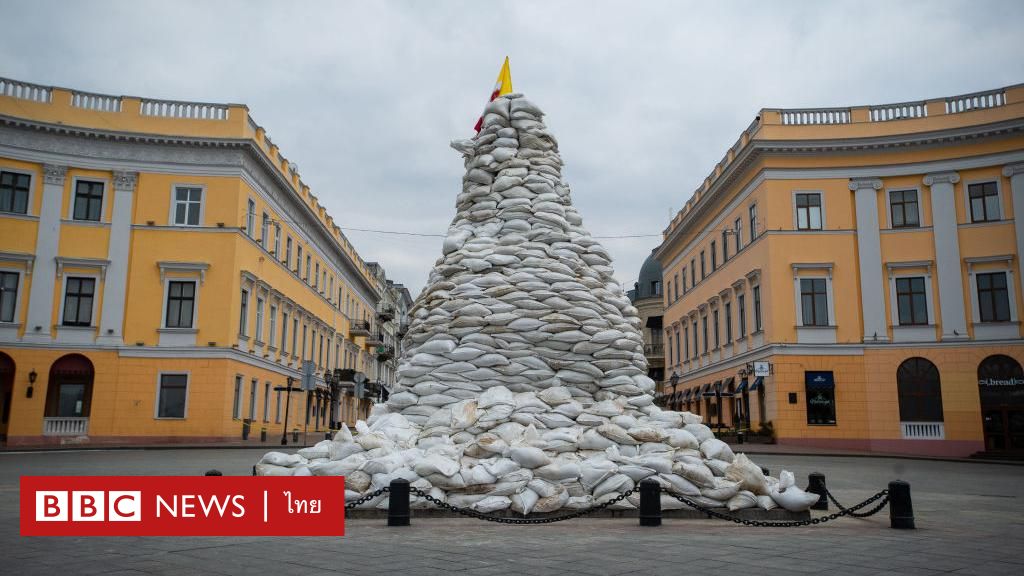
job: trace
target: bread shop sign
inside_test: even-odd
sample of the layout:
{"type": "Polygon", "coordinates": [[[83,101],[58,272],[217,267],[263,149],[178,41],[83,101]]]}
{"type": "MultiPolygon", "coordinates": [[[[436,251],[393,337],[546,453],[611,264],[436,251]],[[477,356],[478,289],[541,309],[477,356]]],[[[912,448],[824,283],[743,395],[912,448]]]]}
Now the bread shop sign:
{"type": "Polygon", "coordinates": [[[980,386],[999,387],[1024,386],[1024,379],[1015,377],[1005,378],[1006,379],[994,378],[981,378],[978,382],[980,386]]]}

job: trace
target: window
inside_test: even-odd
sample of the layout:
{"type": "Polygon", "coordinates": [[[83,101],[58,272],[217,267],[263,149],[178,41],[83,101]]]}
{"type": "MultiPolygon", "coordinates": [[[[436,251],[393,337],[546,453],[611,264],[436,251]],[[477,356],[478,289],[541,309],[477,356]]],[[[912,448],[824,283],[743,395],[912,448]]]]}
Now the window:
{"type": "Polygon", "coordinates": [[[728,230],[722,230],[722,246],[723,260],[723,264],[728,261],[729,257],[728,244],[728,230]]]}
{"type": "Polygon", "coordinates": [[[101,182],[87,181],[81,180],[76,182],[76,188],[74,201],[72,218],[75,220],[100,222],[102,209],[104,184],[101,182]]]}
{"type": "Polygon", "coordinates": [[[719,310],[713,310],[713,322],[714,344],[714,349],[718,349],[720,345],[720,331],[719,314],[719,310]]]}
{"type": "Polygon", "coordinates": [[[262,220],[260,242],[261,246],[265,249],[267,249],[269,241],[269,230],[270,220],[269,216],[266,212],[262,212],[262,220]]]}
{"type": "Polygon", "coordinates": [[[28,202],[30,190],[31,175],[5,171],[0,172],[0,212],[4,212],[22,214],[27,214],[28,202]]]}
{"type": "Polygon", "coordinates": [[[702,332],[701,337],[703,341],[703,353],[706,354],[708,353],[709,342],[708,335],[708,318],[706,315],[702,317],[702,332]]]}
{"type": "Polygon", "coordinates": [[[802,326],[829,326],[826,289],[826,280],[822,278],[804,278],[800,280],[802,326]]]}
{"type": "Polygon", "coordinates": [[[298,274],[302,263],[303,249],[301,245],[297,247],[297,252],[296,265],[294,270],[296,274],[298,274]]]}
{"type": "Polygon", "coordinates": [[[291,344],[292,356],[297,356],[297,345],[298,323],[298,318],[294,316],[292,323],[292,337],[291,344]]]}
{"type": "Polygon", "coordinates": [[[711,259],[711,269],[713,273],[717,268],[717,250],[716,241],[712,241],[710,245],[711,259]]]}
{"type": "Polygon", "coordinates": [[[807,424],[812,425],[836,425],[836,413],[833,372],[813,372],[807,371],[805,375],[805,384],[807,408],[807,424]]]}
{"type": "Polygon", "coordinates": [[[673,285],[672,281],[668,281],[668,289],[666,292],[666,301],[670,303],[672,302],[671,297],[672,297],[672,293],[673,285]]]}
{"type": "Polygon", "coordinates": [[[289,235],[286,239],[285,257],[284,261],[288,270],[291,270],[291,264],[292,246],[293,242],[292,239],[289,235]]]}
{"type": "Polygon", "coordinates": [[[243,289],[241,293],[240,319],[239,330],[239,334],[243,336],[247,336],[247,324],[248,304],[249,294],[248,290],[243,289]]]}
{"type": "Polygon", "coordinates": [[[302,341],[300,353],[301,360],[306,360],[307,342],[308,326],[304,324],[302,328],[302,341]]]}
{"type": "Polygon", "coordinates": [[[289,316],[287,312],[282,312],[281,338],[280,343],[281,354],[285,355],[287,352],[288,320],[289,316]]]}
{"type": "Polygon", "coordinates": [[[698,281],[696,271],[695,259],[691,258],[690,266],[691,286],[695,286],[698,281]]]}
{"type": "Polygon", "coordinates": [[[939,372],[936,366],[926,358],[914,357],[904,361],[897,369],[897,380],[900,418],[901,422],[943,422],[943,410],[939,372]]]}
{"type": "Polygon", "coordinates": [[[304,279],[308,284],[310,279],[311,263],[311,256],[307,253],[305,263],[305,274],[304,279]]]}
{"type": "Polygon", "coordinates": [[[968,195],[970,204],[971,222],[977,222],[996,221],[1000,219],[999,198],[997,184],[996,182],[987,182],[968,185],[968,195]]]}
{"type": "Polygon", "coordinates": [[[996,272],[994,273],[980,273],[976,275],[979,310],[980,322],[1010,322],[1009,297],[1005,272],[996,272]]]}
{"type": "Polygon", "coordinates": [[[797,193],[795,197],[797,220],[797,230],[820,230],[822,226],[821,199],[820,193],[797,193]]]}
{"type": "Polygon", "coordinates": [[[281,239],[281,229],[280,225],[275,223],[274,232],[274,243],[273,254],[280,257],[281,239]]]}
{"type": "Polygon", "coordinates": [[[689,328],[689,327],[685,325],[683,329],[683,334],[684,354],[682,358],[687,360],[690,356],[689,328]]]}
{"type": "Polygon", "coordinates": [[[276,328],[277,306],[272,304],[269,309],[269,336],[267,342],[273,347],[276,339],[276,328]]]}
{"type": "Polygon", "coordinates": [[[237,375],[235,378],[235,382],[233,400],[233,409],[232,413],[234,419],[241,419],[241,401],[243,376],[237,375]]]}
{"type": "Polygon", "coordinates": [[[706,264],[705,251],[702,250],[700,253],[700,257],[701,279],[703,280],[706,276],[706,264]]]}
{"type": "Polygon", "coordinates": [[[327,285],[327,273],[325,269],[322,274],[321,282],[319,287],[321,292],[322,294],[327,285]]]}
{"type": "Polygon", "coordinates": [[[742,246],[742,223],[741,218],[737,218],[734,222],[733,235],[734,233],[734,252],[737,253],[741,250],[742,246]]]}
{"type": "Polygon", "coordinates": [[[256,411],[257,393],[257,388],[258,382],[256,378],[252,378],[250,386],[250,395],[249,404],[248,419],[251,421],[255,420],[256,411]]]}
{"type": "MultiPolygon", "coordinates": [[[[313,285],[315,289],[318,288],[319,284],[320,270],[319,261],[315,265],[315,272],[313,276],[313,285]]],[[[307,274],[308,276],[308,269],[307,274]]]]}
{"type": "Polygon", "coordinates": [[[762,328],[761,301],[760,296],[760,287],[755,285],[752,289],[752,293],[754,309],[754,324],[755,332],[760,332],[762,328]]]}
{"type": "Polygon", "coordinates": [[[680,348],[680,335],[678,329],[676,329],[675,334],[675,356],[677,364],[681,363],[680,348]]]}
{"type": "Polygon", "coordinates": [[[195,291],[196,285],[194,281],[169,281],[168,288],[167,306],[165,324],[165,328],[193,328],[195,302],[195,291]]]}
{"type": "Polygon", "coordinates": [[[329,283],[327,291],[327,298],[330,300],[334,291],[334,277],[330,275],[329,279],[329,283]]]}
{"type": "Polygon", "coordinates": [[[252,237],[254,236],[255,216],[255,203],[253,199],[249,199],[247,204],[246,223],[246,234],[252,237]]]}
{"type": "Polygon", "coordinates": [[[679,300],[679,281],[678,274],[674,274],[674,289],[673,296],[675,300],[679,300]]]}
{"type": "Polygon", "coordinates": [[[198,187],[176,187],[174,192],[175,196],[174,199],[173,224],[177,226],[198,226],[200,223],[200,216],[202,201],[202,189],[198,187]]]}
{"type": "Polygon", "coordinates": [[[264,385],[263,413],[263,422],[269,422],[270,395],[271,389],[271,382],[265,382],[264,385]]]}
{"type": "MultiPolygon", "coordinates": [[[[672,354],[673,350],[673,336],[671,332],[669,332],[668,336],[669,362],[669,366],[674,365],[672,354]]],[[[678,356],[677,359],[678,362],[678,356]]]]}
{"type": "Polygon", "coordinates": [[[757,236],[757,205],[752,203],[748,210],[749,216],[749,236],[752,242],[757,236]]]}
{"type": "Polygon", "coordinates": [[[67,326],[91,326],[93,306],[95,291],[95,278],[67,277],[62,325],[67,326]]]}
{"type": "Polygon", "coordinates": [[[256,306],[256,323],[255,338],[257,342],[263,342],[264,309],[264,299],[261,297],[257,297],[256,306]]]}
{"type": "Polygon", "coordinates": [[[8,323],[12,323],[16,321],[15,314],[16,308],[18,287],[20,278],[19,274],[15,272],[0,272],[0,322],[8,323]]]}
{"type": "Polygon", "coordinates": [[[282,390],[276,390],[275,411],[275,423],[281,423],[281,398],[282,390]]]}
{"type": "Polygon", "coordinates": [[[731,302],[727,302],[724,304],[725,318],[725,340],[726,344],[730,344],[732,341],[732,311],[731,302]]]}
{"type": "Polygon", "coordinates": [[[737,297],[737,309],[739,317],[738,330],[739,338],[745,338],[746,334],[746,322],[745,299],[745,295],[740,293],[737,297]]]}
{"type": "Polygon", "coordinates": [[[682,275],[682,285],[683,293],[685,294],[687,290],[687,270],[684,266],[681,271],[682,275]]]}
{"type": "Polygon", "coordinates": [[[927,302],[924,277],[913,277],[911,278],[897,278],[896,283],[899,325],[928,325],[927,302]]]}
{"type": "Polygon", "coordinates": [[[693,345],[693,358],[696,358],[698,354],[698,329],[696,319],[692,323],[693,345]]]}
{"type": "Polygon", "coordinates": [[[160,374],[157,403],[157,418],[176,418],[181,419],[185,418],[188,374],[160,374]]]}
{"type": "Polygon", "coordinates": [[[917,190],[898,190],[889,192],[890,204],[891,228],[911,228],[920,226],[918,199],[918,195],[917,190]]]}

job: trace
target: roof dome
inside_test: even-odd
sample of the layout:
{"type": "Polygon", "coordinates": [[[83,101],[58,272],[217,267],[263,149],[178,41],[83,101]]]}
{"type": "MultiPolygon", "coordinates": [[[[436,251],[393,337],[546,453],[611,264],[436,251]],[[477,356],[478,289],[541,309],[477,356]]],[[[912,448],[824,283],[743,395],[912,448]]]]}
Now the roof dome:
{"type": "Polygon", "coordinates": [[[662,280],[662,268],[652,251],[651,255],[645,260],[640,270],[636,290],[635,299],[641,299],[661,296],[662,292],[661,282],[662,280]]]}

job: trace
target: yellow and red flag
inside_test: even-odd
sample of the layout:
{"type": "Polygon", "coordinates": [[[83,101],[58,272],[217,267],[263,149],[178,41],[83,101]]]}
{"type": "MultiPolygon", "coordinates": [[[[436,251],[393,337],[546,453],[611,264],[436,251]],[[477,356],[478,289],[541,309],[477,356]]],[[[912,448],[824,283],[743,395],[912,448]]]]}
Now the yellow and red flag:
{"type": "MultiPolygon", "coordinates": [[[[512,83],[509,64],[509,58],[506,57],[498,76],[491,95],[489,101],[493,101],[499,97],[512,92],[512,83]]],[[[474,128],[477,133],[482,128],[483,116],[481,116],[476,124],[474,128]]]]}

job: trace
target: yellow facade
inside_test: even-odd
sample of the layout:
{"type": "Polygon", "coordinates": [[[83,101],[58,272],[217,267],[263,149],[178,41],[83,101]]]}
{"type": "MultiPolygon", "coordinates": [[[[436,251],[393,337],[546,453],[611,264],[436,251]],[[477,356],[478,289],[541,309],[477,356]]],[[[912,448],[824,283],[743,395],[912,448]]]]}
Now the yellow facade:
{"type": "Polygon", "coordinates": [[[666,287],[666,382],[661,385],[662,403],[696,410],[697,390],[703,414],[715,425],[719,419],[715,383],[721,383],[724,427],[758,429],[768,423],[777,442],[814,446],[961,456],[984,450],[1024,450],[1024,379],[1019,374],[1024,351],[1019,313],[1024,310],[1019,254],[1024,248],[1024,220],[1014,218],[1018,206],[1024,205],[1024,85],[982,93],[895,105],[809,110],[763,110],[669,225],[657,253],[666,287]],[[752,394],[755,363],[769,362],[771,371],[752,394]],[[825,417],[814,405],[835,413],[825,417]]]}
{"type": "Polygon", "coordinates": [[[242,428],[249,429],[249,442],[259,441],[261,429],[276,443],[284,430],[286,393],[276,391],[291,379],[298,391],[304,360],[314,362],[316,390],[292,392],[287,429],[319,433],[366,416],[374,393],[394,378],[394,348],[385,356],[381,349],[395,344],[397,319],[377,318],[382,295],[394,289],[379,266],[365,263],[288,161],[241,105],[219,105],[100,95],[0,79],[0,272],[4,281],[0,328],[0,395],[5,416],[0,435],[9,446],[63,443],[126,444],[242,441],[242,428]],[[353,373],[363,373],[370,382],[365,388],[351,382],[353,373]],[[344,370],[340,382],[333,382],[336,369],[344,370]]]}

